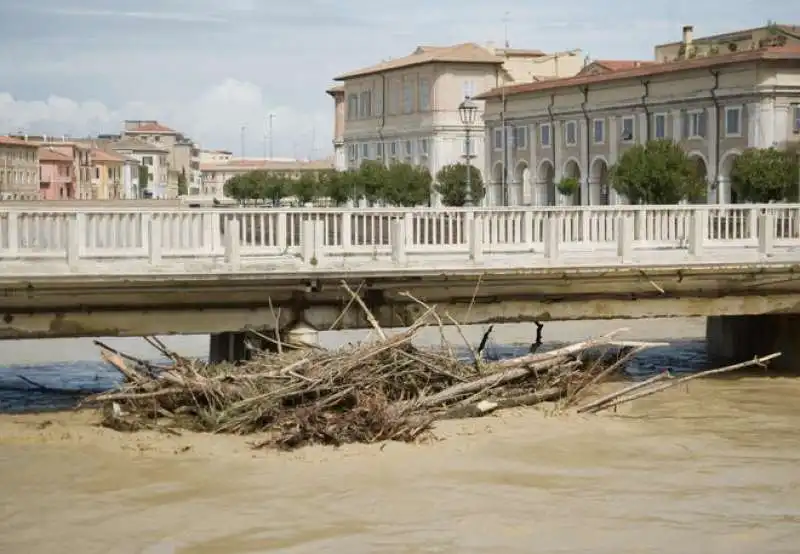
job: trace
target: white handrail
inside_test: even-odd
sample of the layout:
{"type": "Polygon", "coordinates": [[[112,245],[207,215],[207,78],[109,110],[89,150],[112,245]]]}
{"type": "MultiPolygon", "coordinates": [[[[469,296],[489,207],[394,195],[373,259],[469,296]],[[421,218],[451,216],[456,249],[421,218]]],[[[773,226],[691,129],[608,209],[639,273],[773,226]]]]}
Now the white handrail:
{"type": "Polygon", "coordinates": [[[403,260],[409,255],[465,255],[479,244],[482,254],[541,252],[554,240],[563,249],[593,250],[606,248],[633,249],[694,249],[697,254],[706,246],[770,248],[800,246],[800,204],[742,204],[738,205],[670,205],[471,208],[268,208],[264,207],[191,209],[177,208],[110,208],[68,209],[0,207],[0,260],[44,260],[141,259],[222,258],[232,243],[225,230],[238,229],[234,244],[243,259],[270,256],[300,256],[304,240],[318,240],[319,255],[339,257],[384,256],[402,246],[403,260]],[[314,238],[304,237],[312,227],[314,238]]]}

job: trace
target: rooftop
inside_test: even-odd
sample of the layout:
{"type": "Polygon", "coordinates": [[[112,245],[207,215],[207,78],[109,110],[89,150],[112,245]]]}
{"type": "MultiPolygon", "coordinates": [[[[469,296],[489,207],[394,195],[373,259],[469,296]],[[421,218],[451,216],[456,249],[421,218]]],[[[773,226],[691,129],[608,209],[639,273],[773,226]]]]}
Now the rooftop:
{"type": "Polygon", "coordinates": [[[116,151],[120,151],[129,150],[135,152],[139,151],[142,152],[168,153],[168,150],[159,147],[147,142],[133,138],[127,138],[119,141],[116,141],[109,144],[109,149],[116,151]]]}
{"type": "Polygon", "coordinates": [[[595,74],[591,74],[526,83],[493,89],[477,96],[476,99],[489,99],[518,94],[543,91],[550,91],[565,88],[618,81],[628,79],[655,76],[696,69],[710,69],[734,64],[759,61],[780,60],[800,60],[800,46],[786,46],[782,47],[774,47],[700,57],[692,59],[669,62],[647,64],[632,68],[595,74]]]}
{"type": "Polygon", "coordinates": [[[38,148],[38,143],[26,141],[27,140],[6,136],[0,136],[0,146],[27,147],[34,148],[38,148]]]}
{"type": "Polygon", "coordinates": [[[101,162],[121,163],[125,161],[123,157],[119,155],[110,153],[103,150],[97,148],[93,148],[90,153],[92,161],[101,162]]]}
{"type": "Polygon", "coordinates": [[[345,88],[343,85],[338,85],[330,87],[325,92],[332,96],[336,96],[338,94],[344,94],[345,88]]]}
{"type": "MultiPolygon", "coordinates": [[[[732,31],[712,35],[693,38],[693,43],[713,42],[718,41],[720,42],[752,33],[769,27],[769,25],[764,25],[758,27],[732,31]]],[[[785,24],[774,24],[774,28],[778,31],[795,35],[800,34],[800,26],[785,24]]],[[[681,39],[657,45],[656,48],[678,45],[682,43],[681,39]]]]}
{"type": "Polygon", "coordinates": [[[464,43],[451,46],[420,46],[411,54],[400,58],[388,60],[378,64],[343,74],[335,78],[336,81],[343,81],[358,77],[431,63],[458,63],[491,64],[499,65],[503,63],[503,57],[475,43],[464,43]]]}
{"type": "Polygon", "coordinates": [[[328,158],[323,160],[292,160],[238,159],[219,162],[202,163],[200,166],[201,171],[249,171],[253,170],[280,171],[326,170],[334,168],[334,163],[332,159],[328,158]]]}
{"type": "Polygon", "coordinates": [[[176,131],[155,121],[126,121],[126,128],[125,133],[139,133],[162,134],[180,134],[176,131]],[[129,126],[128,124],[133,124],[129,126]]]}
{"type": "Polygon", "coordinates": [[[72,163],[73,158],[61,152],[55,150],[51,147],[45,146],[41,146],[39,149],[38,154],[40,162],[55,162],[72,163]]]}

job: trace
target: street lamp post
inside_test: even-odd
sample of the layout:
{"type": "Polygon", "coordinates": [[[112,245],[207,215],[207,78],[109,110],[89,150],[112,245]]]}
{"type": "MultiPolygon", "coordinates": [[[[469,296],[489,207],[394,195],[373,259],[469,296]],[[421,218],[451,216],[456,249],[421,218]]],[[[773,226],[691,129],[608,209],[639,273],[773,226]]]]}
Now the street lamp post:
{"type": "Polygon", "coordinates": [[[471,127],[474,123],[477,116],[478,107],[467,95],[458,108],[460,120],[465,127],[465,138],[466,180],[465,203],[469,207],[473,204],[472,192],[471,165],[471,127]]]}

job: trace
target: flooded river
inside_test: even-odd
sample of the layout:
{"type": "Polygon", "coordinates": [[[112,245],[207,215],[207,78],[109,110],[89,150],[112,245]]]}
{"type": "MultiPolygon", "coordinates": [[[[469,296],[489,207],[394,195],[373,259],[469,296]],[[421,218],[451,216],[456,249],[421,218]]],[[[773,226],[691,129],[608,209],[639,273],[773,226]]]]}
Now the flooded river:
{"type": "MultiPolygon", "coordinates": [[[[124,435],[96,427],[91,412],[0,415],[0,552],[33,554],[58,552],[103,553],[389,553],[584,553],[797,554],[800,543],[800,380],[788,377],[745,376],[702,381],[624,406],[618,413],[599,416],[554,415],[541,408],[511,411],[498,416],[439,425],[433,444],[350,445],[339,449],[311,448],[288,454],[250,450],[246,439],[192,434],[168,436],[145,433],[124,435]]],[[[23,363],[0,371],[7,385],[21,371],[40,384],[102,388],[113,375],[99,364],[78,361],[92,358],[90,342],[65,341],[35,348],[29,343],[0,343],[0,364],[23,363]],[[52,361],[69,362],[71,378],[57,378],[65,367],[52,361]]],[[[701,321],[676,320],[667,322],[628,322],[640,338],[679,338],[674,348],[660,349],[640,358],[631,370],[641,376],[668,367],[689,372],[705,366],[701,321]]],[[[566,341],[606,332],[610,323],[548,325],[545,337],[566,341]]],[[[5,393],[5,410],[47,406],[48,400],[30,393],[5,393]]],[[[531,336],[529,327],[498,328],[495,340],[504,343],[523,342],[531,336]]],[[[201,354],[208,345],[204,338],[177,339],[186,354],[201,354]]],[[[513,349],[495,346],[499,356],[513,349]]],[[[343,341],[341,334],[324,340],[343,341]]]]}

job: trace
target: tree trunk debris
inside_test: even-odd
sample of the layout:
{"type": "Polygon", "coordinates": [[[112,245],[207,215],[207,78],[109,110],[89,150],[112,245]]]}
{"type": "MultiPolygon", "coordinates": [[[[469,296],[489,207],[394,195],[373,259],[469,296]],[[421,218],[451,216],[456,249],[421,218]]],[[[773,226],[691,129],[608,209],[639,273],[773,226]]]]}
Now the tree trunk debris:
{"type": "MultiPolygon", "coordinates": [[[[449,343],[437,349],[419,349],[410,344],[420,330],[433,324],[444,325],[435,308],[419,302],[425,309],[419,319],[403,332],[387,334],[354,291],[343,284],[343,290],[364,313],[378,339],[334,350],[311,349],[256,352],[250,360],[239,363],[211,364],[177,355],[156,339],[147,341],[173,363],[169,366],[157,366],[113,350],[100,342],[103,358],[123,375],[126,381],[114,390],[90,396],[82,404],[102,407],[103,425],[120,430],[156,429],[174,433],[181,429],[215,433],[264,434],[253,447],[272,447],[289,450],[312,444],[372,443],[389,440],[413,442],[429,434],[435,420],[483,416],[497,410],[557,401],[568,407],[618,370],[636,352],[665,343],[626,342],[614,339],[622,330],[550,351],[538,352],[541,341],[541,325],[537,325],[536,351],[516,358],[489,362],[479,359],[482,349],[466,345],[473,356],[458,357],[449,343]],[[596,359],[597,349],[617,349],[617,357],[596,359]]],[[[581,406],[579,412],[593,413],[664,389],[647,387],[668,387],[714,372],[707,372],[674,380],[666,373],[581,406]]],[[[774,354],[737,367],[766,362],[779,354],[774,354]]],[[[480,346],[485,346],[487,331],[480,346]]],[[[731,371],[734,367],[714,371],[731,371]]]]}

